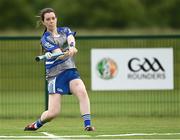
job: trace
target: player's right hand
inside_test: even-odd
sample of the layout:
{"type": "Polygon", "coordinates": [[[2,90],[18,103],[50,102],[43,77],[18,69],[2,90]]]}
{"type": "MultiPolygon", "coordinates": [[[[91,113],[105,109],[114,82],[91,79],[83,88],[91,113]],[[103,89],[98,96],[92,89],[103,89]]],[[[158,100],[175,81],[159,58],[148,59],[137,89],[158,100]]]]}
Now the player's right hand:
{"type": "Polygon", "coordinates": [[[52,53],[48,52],[46,52],[45,55],[46,59],[51,59],[52,57],[52,53]]]}
{"type": "Polygon", "coordinates": [[[69,56],[71,56],[71,57],[75,55],[78,51],[75,47],[69,47],[69,56]]]}

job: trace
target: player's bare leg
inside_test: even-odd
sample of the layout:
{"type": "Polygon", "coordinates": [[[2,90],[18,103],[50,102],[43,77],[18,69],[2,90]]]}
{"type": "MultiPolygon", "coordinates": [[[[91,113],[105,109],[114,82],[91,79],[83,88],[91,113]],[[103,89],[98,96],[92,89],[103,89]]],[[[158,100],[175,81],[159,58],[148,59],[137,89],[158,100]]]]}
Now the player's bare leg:
{"type": "Polygon", "coordinates": [[[42,122],[48,122],[50,121],[59,115],[61,107],[61,103],[60,105],[61,101],[62,95],[58,94],[50,94],[49,97],[48,110],[42,113],[41,118],[40,118],[42,122]]]}
{"type": "Polygon", "coordinates": [[[90,103],[88,95],[84,84],[82,80],[80,79],[74,79],[76,80],[72,80],[70,83],[70,88],[72,93],[78,98],[80,107],[80,112],[82,116],[82,117],[84,120],[84,126],[86,131],[94,131],[95,129],[95,128],[91,126],[91,122],[90,109],[90,103]]]}
{"type": "Polygon", "coordinates": [[[38,129],[44,125],[45,123],[50,121],[56,117],[60,112],[60,106],[61,108],[60,104],[62,96],[59,94],[51,94],[50,93],[49,98],[48,110],[43,112],[40,118],[41,119],[39,119],[33,123],[27,126],[26,126],[24,130],[27,131],[34,131],[38,129]]]}

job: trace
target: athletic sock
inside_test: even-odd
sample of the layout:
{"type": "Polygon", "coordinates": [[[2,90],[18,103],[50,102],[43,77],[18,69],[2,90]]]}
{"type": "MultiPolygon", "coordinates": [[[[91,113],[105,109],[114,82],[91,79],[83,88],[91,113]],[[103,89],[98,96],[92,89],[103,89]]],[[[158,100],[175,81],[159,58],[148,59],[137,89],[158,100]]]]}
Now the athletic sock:
{"type": "Polygon", "coordinates": [[[82,115],[82,117],[84,121],[84,127],[91,126],[91,115],[89,114],[86,114],[82,115]]]}
{"type": "Polygon", "coordinates": [[[44,123],[39,119],[40,120],[38,120],[34,123],[34,127],[37,129],[43,126],[44,123]]]}

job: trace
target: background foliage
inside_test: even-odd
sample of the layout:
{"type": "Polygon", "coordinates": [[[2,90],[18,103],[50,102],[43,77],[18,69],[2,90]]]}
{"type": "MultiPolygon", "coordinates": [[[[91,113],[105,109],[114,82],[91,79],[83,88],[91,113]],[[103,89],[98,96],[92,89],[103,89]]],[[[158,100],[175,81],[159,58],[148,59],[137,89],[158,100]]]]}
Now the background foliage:
{"type": "Polygon", "coordinates": [[[70,25],[74,27],[83,28],[88,28],[92,29],[97,28],[118,28],[143,27],[157,27],[164,28],[168,27],[176,29],[180,27],[180,10],[178,6],[180,5],[180,0],[111,0],[113,1],[105,0],[45,0],[41,1],[35,0],[15,0],[9,1],[5,0],[1,0],[0,3],[1,15],[0,26],[2,30],[9,29],[21,29],[28,28],[30,29],[35,28],[37,19],[36,17],[41,9],[47,7],[51,7],[55,9],[59,18],[60,23],[64,25],[70,25]]]}

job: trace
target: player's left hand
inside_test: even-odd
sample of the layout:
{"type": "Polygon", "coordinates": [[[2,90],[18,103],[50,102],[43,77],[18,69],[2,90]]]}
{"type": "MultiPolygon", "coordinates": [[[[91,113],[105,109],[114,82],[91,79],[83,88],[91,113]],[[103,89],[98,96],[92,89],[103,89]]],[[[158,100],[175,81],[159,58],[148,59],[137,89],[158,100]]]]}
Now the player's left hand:
{"type": "Polygon", "coordinates": [[[46,59],[51,59],[52,57],[52,53],[48,52],[46,52],[45,55],[46,59]]]}

